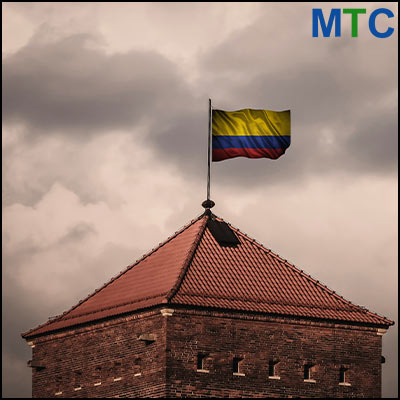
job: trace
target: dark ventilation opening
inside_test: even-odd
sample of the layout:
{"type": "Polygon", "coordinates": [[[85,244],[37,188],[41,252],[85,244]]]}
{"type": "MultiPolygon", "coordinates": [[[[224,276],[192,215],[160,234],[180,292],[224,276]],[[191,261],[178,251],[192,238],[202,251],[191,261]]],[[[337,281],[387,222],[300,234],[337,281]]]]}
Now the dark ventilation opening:
{"type": "Polygon", "coordinates": [[[119,377],[121,373],[121,362],[115,361],[117,362],[114,362],[112,369],[112,373],[114,376],[115,377],[119,377]]]}
{"type": "Polygon", "coordinates": [[[74,372],[74,385],[75,387],[79,387],[81,383],[82,377],[82,371],[78,370],[77,370],[75,371],[74,372]]]}
{"type": "Polygon", "coordinates": [[[242,362],[243,358],[238,357],[234,357],[233,360],[233,373],[238,373],[242,372],[240,370],[240,363],[242,362]]]}
{"type": "Polygon", "coordinates": [[[231,247],[235,247],[240,243],[236,235],[231,229],[227,223],[220,221],[209,219],[207,225],[211,233],[215,239],[221,246],[231,247]]]}
{"type": "Polygon", "coordinates": [[[311,373],[314,366],[314,364],[305,364],[304,367],[304,380],[308,380],[312,379],[311,373]]]}
{"type": "Polygon", "coordinates": [[[134,374],[137,375],[141,374],[142,361],[141,358],[136,358],[134,365],[134,374]]]}
{"type": "Polygon", "coordinates": [[[348,368],[342,367],[340,368],[339,377],[339,382],[342,383],[346,383],[346,373],[348,370],[348,368]]]}
{"type": "Polygon", "coordinates": [[[197,357],[197,370],[205,370],[205,368],[204,363],[207,356],[206,354],[201,354],[199,353],[197,357]]]}
{"type": "Polygon", "coordinates": [[[276,371],[276,364],[280,363],[279,362],[279,360],[270,360],[269,363],[269,376],[277,376],[276,371]]]}
{"type": "Polygon", "coordinates": [[[99,366],[98,365],[95,369],[95,374],[94,378],[97,379],[101,379],[101,367],[99,366]]]}

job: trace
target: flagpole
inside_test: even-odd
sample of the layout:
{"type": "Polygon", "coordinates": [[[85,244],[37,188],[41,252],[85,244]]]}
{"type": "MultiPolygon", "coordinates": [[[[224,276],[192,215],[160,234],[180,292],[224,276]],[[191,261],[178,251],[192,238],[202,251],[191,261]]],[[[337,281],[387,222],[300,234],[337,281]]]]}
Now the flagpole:
{"type": "Polygon", "coordinates": [[[215,204],[210,198],[210,181],[211,159],[211,146],[212,124],[212,106],[211,99],[209,99],[209,111],[208,132],[208,162],[207,183],[207,200],[202,203],[202,206],[206,209],[206,213],[207,215],[211,215],[210,207],[211,209],[215,204]]]}
{"type": "Polygon", "coordinates": [[[209,115],[208,134],[208,166],[207,185],[207,201],[211,200],[210,199],[210,175],[211,159],[210,161],[211,155],[211,128],[212,112],[212,108],[211,99],[209,99],[209,115]]]}

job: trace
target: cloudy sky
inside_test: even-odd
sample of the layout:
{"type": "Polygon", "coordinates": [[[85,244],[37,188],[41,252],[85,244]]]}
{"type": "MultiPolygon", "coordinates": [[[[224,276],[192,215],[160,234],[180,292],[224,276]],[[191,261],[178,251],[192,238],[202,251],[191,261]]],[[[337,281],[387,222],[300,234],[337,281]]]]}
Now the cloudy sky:
{"type": "MultiPolygon", "coordinates": [[[[3,198],[3,397],[30,397],[31,371],[26,365],[32,351],[19,334],[68,309],[202,212],[201,203],[206,198],[208,102],[210,97],[215,108],[230,110],[245,108],[292,110],[292,145],[279,160],[237,158],[212,164],[211,198],[217,203],[212,211],[353,302],[396,321],[383,338],[383,396],[397,397],[397,149],[398,66],[397,3],[353,3],[354,8],[367,8],[367,15],[359,17],[359,37],[351,38],[350,15],[343,16],[341,38],[312,38],[311,11],[319,3],[3,3],[3,10],[3,198]],[[368,32],[368,15],[379,6],[392,9],[396,18],[377,17],[378,31],[393,25],[395,33],[387,39],[378,39],[368,32]]],[[[342,3],[320,3],[326,13],[342,3]]]]}

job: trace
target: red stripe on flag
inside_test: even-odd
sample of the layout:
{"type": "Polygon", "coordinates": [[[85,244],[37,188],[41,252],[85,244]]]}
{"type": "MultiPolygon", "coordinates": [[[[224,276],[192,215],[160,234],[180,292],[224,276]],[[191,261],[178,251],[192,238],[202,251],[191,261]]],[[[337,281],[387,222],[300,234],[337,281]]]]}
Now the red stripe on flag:
{"type": "Polygon", "coordinates": [[[238,157],[257,158],[266,158],[275,159],[279,158],[283,154],[284,154],[286,149],[260,149],[238,148],[229,148],[225,149],[212,149],[212,161],[221,161],[226,159],[238,157]]]}

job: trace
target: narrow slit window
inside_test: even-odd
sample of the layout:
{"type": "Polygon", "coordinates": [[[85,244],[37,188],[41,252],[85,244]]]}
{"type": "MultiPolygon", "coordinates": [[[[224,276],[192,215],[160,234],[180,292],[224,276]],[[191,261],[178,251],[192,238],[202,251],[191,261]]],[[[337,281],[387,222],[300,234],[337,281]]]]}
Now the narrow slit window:
{"type": "Polygon", "coordinates": [[[134,366],[134,376],[140,376],[141,374],[142,361],[141,358],[137,358],[135,361],[134,366]]]}
{"type": "Polygon", "coordinates": [[[57,376],[56,379],[56,386],[57,388],[56,395],[58,395],[62,394],[62,378],[61,376],[57,376]]]}
{"type": "Polygon", "coordinates": [[[200,371],[206,371],[207,369],[205,365],[205,361],[206,361],[207,354],[202,353],[198,353],[197,358],[197,370],[200,371]]]}
{"type": "Polygon", "coordinates": [[[339,384],[342,385],[346,386],[350,386],[350,384],[348,381],[348,376],[347,374],[348,368],[344,367],[341,367],[339,373],[339,384]]]}
{"type": "Polygon", "coordinates": [[[311,366],[307,364],[307,365],[304,366],[304,378],[305,380],[309,380],[311,375],[310,372],[311,366]]]}
{"type": "Polygon", "coordinates": [[[74,390],[80,390],[81,388],[82,372],[83,371],[77,370],[75,371],[74,372],[74,390]]]}
{"type": "Polygon", "coordinates": [[[277,372],[277,365],[279,362],[279,360],[270,360],[269,363],[269,378],[279,378],[279,374],[277,372]]]}
{"type": "Polygon", "coordinates": [[[304,381],[311,382],[313,382],[314,384],[315,380],[313,378],[314,364],[309,363],[304,365],[304,381]]]}
{"type": "Polygon", "coordinates": [[[97,366],[95,369],[94,380],[95,380],[94,385],[97,386],[101,385],[102,371],[102,370],[101,366],[97,366]]]}
{"type": "Polygon", "coordinates": [[[74,386],[77,387],[81,386],[82,375],[82,371],[74,371],[74,386]]]}
{"type": "Polygon", "coordinates": [[[121,377],[121,362],[117,361],[113,363],[112,370],[112,374],[114,377],[114,379],[117,379],[121,377]]]}
{"type": "Polygon", "coordinates": [[[114,361],[113,369],[114,375],[119,375],[121,372],[121,362],[117,361],[115,363],[114,361]]]}
{"type": "Polygon", "coordinates": [[[243,358],[239,357],[234,357],[233,360],[233,374],[241,375],[245,375],[242,372],[241,367],[241,363],[242,365],[243,358]]]}

